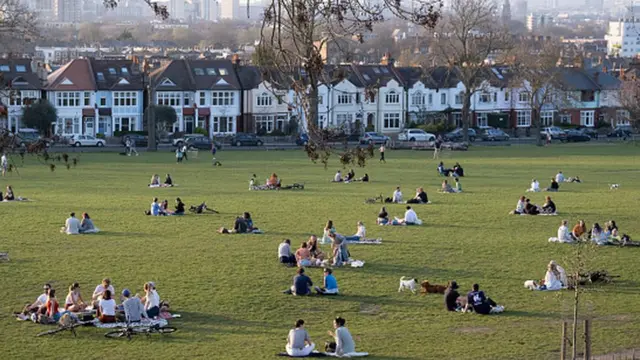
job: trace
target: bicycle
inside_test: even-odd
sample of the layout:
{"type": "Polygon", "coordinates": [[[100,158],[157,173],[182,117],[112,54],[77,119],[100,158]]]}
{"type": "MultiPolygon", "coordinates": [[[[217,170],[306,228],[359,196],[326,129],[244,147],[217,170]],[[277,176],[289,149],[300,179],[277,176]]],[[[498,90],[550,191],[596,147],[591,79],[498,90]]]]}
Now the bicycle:
{"type": "Polygon", "coordinates": [[[50,330],[43,332],[42,332],[36,335],[38,337],[46,335],[51,335],[55,334],[59,332],[67,331],[71,331],[76,338],[77,334],[75,328],[84,325],[83,323],[73,323],[71,324],[60,325],[55,329],[50,330]]]}
{"type": "Polygon", "coordinates": [[[105,334],[105,337],[110,338],[119,338],[126,337],[131,340],[132,335],[142,334],[146,334],[148,336],[154,333],[166,334],[176,332],[177,328],[169,326],[164,326],[162,327],[158,324],[153,325],[149,326],[131,326],[131,323],[126,326],[109,332],[105,334]]]}

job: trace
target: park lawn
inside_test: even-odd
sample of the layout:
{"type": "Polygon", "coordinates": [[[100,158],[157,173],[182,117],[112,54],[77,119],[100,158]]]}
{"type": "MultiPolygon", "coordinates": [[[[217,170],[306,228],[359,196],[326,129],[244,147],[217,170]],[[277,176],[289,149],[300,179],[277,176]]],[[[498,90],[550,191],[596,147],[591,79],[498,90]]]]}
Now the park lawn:
{"type": "MultiPolygon", "coordinates": [[[[437,194],[441,181],[430,152],[388,151],[386,165],[372,159],[366,168],[355,168],[358,178],[368,172],[372,183],[337,184],[328,182],[340,166],[335,158],[327,169],[310,162],[302,151],[221,151],[218,155],[224,166],[213,169],[207,154],[178,165],[170,152],[124,157],[114,154],[82,153],[77,168],[52,171],[28,157],[18,171],[1,180],[0,186],[13,185],[17,195],[33,198],[33,202],[0,204],[0,251],[8,251],[12,261],[0,264],[0,348],[5,359],[48,358],[80,359],[95,358],[154,358],[267,359],[284,350],[286,334],[297,318],[305,319],[312,339],[322,348],[335,315],[345,317],[360,351],[368,351],[375,359],[557,359],[559,353],[561,321],[572,314],[572,292],[532,292],[523,288],[523,280],[543,278],[548,261],[554,259],[570,272],[574,246],[548,243],[562,219],[585,219],[588,225],[615,219],[622,232],[640,239],[640,227],[637,217],[640,194],[639,148],[633,145],[561,145],[545,148],[529,146],[475,147],[469,151],[442,154],[447,167],[458,161],[464,166],[463,194],[437,194]],[[117,341],[104,338],[105,329],[81,328],[76,339],[68,332],[45,338],[33,338],[46,327],[27,322],[16,322],[10,314],[36,298],[45,282],[53,283],[62,304],[69,284],[79,281],[86,300],[103,277],[110,277],[118,293],[125,287],[141,294],[144,281],[155,281],[160,295],[183,317],[170,322],[180,330],[169,336],[117,341]],[[294,249],[311,234],[321,235],[326,219],[332,219],[339,233],[355,233],[357,220],[364,220],[369,237],[383,237],[383,246],[350,246],[352,257],[366,261],[364,268],[334,270],[341,290],[341,296],[300,298],[280,294],[289,285],[295,270],[276,263],[278,243],[290,237],[294,249]],[[396,292],[401,275],[442,284],[457,279],[464,294],[475,281],[507,311],[499,316],[484,316],[444,312],[442,295],[422,296],[396,292]],[[364,205],[364,199],[382,194],[388,197],[399,184],[408,198],[417,186],[424,186],[433,204],[415,206],[425,224],[420,227],[377,227],[374,222],[381,205],[364,205]],[[557,171],[583,179],[584,184],[561,184],[561,192],[552,194],[561,216],[531,217],[507,215],[535,176],[544,186],[557,171]],[[154,196],[171,201],[180,196],[188,206],[206,201],[222,214],[155,218],[142,215],[154,196]],[[58,231],[70,211],[90,213],[101,234],[68,237],[58,231]],[[254,172],[261,181],[274,171],[287,183],[305,182],[305,191],[248,191],[248,180],[254,172]],[[249,210],[263,235],[219,235],[215,230],[221,226],[231,226],[236,215],[249,210]],[[148,189],[150,175],[171,173],[178,188],[148,189]],[[611,183],[622,184],[618,191],[608,190],[611,183]]],[[[587,252],[591,270],[605,269],[620,277],[615,284],[597,287],[585,294],[580,313],[593,319],[593,352],[599,354],[637,346],[640,329],[639,248],[603,247],[587,252]]],[[[402,217],[404,205],[389,205],[389,214],[402,217]]],[[[321,269],[307,270],[314,283],[321,284],[321,269]]],[[[543,204],[545,193],[529,194],[534,203],[543,204]]]]}

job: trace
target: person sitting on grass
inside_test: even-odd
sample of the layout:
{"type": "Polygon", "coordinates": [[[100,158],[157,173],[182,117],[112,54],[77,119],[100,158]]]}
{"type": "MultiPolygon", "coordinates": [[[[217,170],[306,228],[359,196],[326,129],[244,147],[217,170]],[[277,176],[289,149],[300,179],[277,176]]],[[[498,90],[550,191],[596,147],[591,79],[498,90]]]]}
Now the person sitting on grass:
{"type": "Polygon", "coordinates": [[[533,179],[531,183],[530,188],[526,191],[529,192],[538,192],[540,191],[540,187],[539,182],[535,179],[533,179]]]}
{"type": "Polygon", "coordinates": [[[154,197],[152,202],[150,206],[150,210],[145,211],[145,215],[156,216],[167,215],[167,214],[161,211],[161,208],[157,197],[154,197]]]}
{"type": "Polygon", "coordinates": [[[290,330],[287,339],[287,344],[285,348],[288,355],[292,357],[306,357],[310,355],[315,348],[315,344],[311,340],[308,333],[304,328],[304,320],[301,319],[296,321],[295,328],[290,330]]]}
{"type": "Polygon", "coordinates": [[[339,291],[338,289],[338,285],[337,281],[335,277],[332,273],[332,269],[326,267],[323,272],[324,275],[323,280],[323,288],[315,287],[316,292],[320,295],[337,295],[339,291]]]}
{"type": "Polygon", "coordinates": [[[323,231],[323,236],[321,240],[321,244],[330,244],[332,241],[329,234],[337,232],[333,224],[332,220],[328,220],[328,221],[323,231]]]}
{"type": "Polygon", "coordinates": [[[139,322],[143,319],[149,319],[149,318],[141,301],[138,297],[131,295],[130,289],[124,289],[122,292],[122,297],[123,299],[122,304],[124,311],[125,319],[127,323],[135,323],[139,322]]]}
{"type": "Polygon", "coordinates": [[[412,206],[407,206],[406,209],[404,216],[402,219],[396,218],[389,224],[394,225],[416,225],[419,221],[419,220],[416,213],[415,212],[411,207],[412,206]]]}
{"type": "Polygon", "coordinates": [[[447,180],[443,180],[440,192],[445,193],[453,193],[455,192],[447,180]]]}
{"type": "Polygon", "coordinates": [[[471,310],[478,314],[485,315],[489,314],[496,309],[495,311],[499,310],[503,310],[503,308],[498,306],[494,301],[486,296],[483,291],[479,290],[479,284],[473,284],[472,289],[467,295],[467,304],[466,304],[463,312],[467,312],[471,310]]]}
{"type": "Polygon", "coordinates": [[[384,208],[383,206],[378,214],[376,223],[379,225],[386,225],[389,223],[389,219],[387,211],[385,207],[384,208]]]}
{"type": "Polygon", "coordinates": [[[358,221],[357,224],[357,231],[355,235],[345,237],[346,241],[350,241],[357,242],[366,239],[366,229],[362,221],[358,221]]]}
{"type": "Polygon", "coordinates": [[[355,180],[355,173],[353,169],[349,169],[351,170],[347,173],[347,175],[344,180],[344,182],[350,182],[355,180]]]}
{"type": "Polygon", "coordinates": [[[601,227],[598,223],[594,223],[594,224],[591,231],[591,241],[598,245],[607,245],[609,242],[605,233],[601,227]]]}
{"type": "Polygon", "coordinates": [[[93,222],[88,213],[84,212],[82,215],[82,220],[80,224],[79,232],[82,233],[93,233],[98,232],[98,229],[95,227],[93,222]]]}
{"type": "Polygon", "coordinates": [[[95,288],[93,293],[92,296],[92,304],[94,308],[98,308],[99,301],[103,298],[105,292],[108,290],[113,294],[115,293],[115,289],[114,288],[111,284],[111,280],[108,278],[104,278],[101,283],[95,288]]]}
{"type": "Polygon", "coordinates": [[[456,281],[450,281],[449,285],[445,291],[444,297],[445,305],[445,309],[452,312],[459,311],[461,308],[458,300],[460,296],[459,292],[457,290],[459,287],[456,281]]]}
{"type": "Polygon", "coordinates": [[[62,228],[61,232],[71,235],[80,233],[80,227],[81,225],[79,220],[75,217],[75,213],[73,211],[65,222],[65,226],[62,228]]]}
{"type": "Polygon", "coordinates": [[[557,209],[555,203],[551,200],[550,196],[546,196],[545,201],[545,202],[542,207],[542,213],[547,214],[555,214],[557,209]]]}
{"type": "Polygon", "coordinates": [[[540,212],[538,206],[531,204],[530,199],[527,198],[525,201],[524,214],[531,215],[538,215],[540,212]]]}
{"type": "Polygon", "coordinates": [[[614,230],[618,230],[618,228],[614,220],[611,220],[605,223],[605,235],[609,238],[614,230]]]}
{"type": "Polygon", "coordinates": [[[150,183],[148,186],[151,187],[160,187],[160,183],[159,176],[158,174],[153,174],[150,183]]]}
{"type": "Polygon", "coordinates": [[[61,315],[59,311],[59,304],[56,298],[55,293],[55,289],[50,289],[48,293],[47,301],[45,306],[46,308],[46,316],[54,322],[56,322],[60,319],[61,315]]]}
{"type": "Polygon", "coordinates": [[[296,271],[297,275],[293,279],[293,285],[282,293],[298,296],[311,295],[311,288],[313,284],[310,278],[306,275],[303,267],[299,267],[296,271]]]}
{"type": "Polygon", "coordinates": [[[355,343],[349,331],[345,326],[346,320],[340,317],[338,317],[334,320],[333,325],[335,331],[328,331],[329,336],[334,338],[335,343],[328,345],[335,349],[335,354],[339,356],[343,356],[348,354],[355,353],[355,343]]]}
{"type": "Polygon", "coordinates": [[[392,203],[403,203],[403,195],[399,186],[398,186],[394,192],[392,196],[392,203]]]}
{"type": "Polygon", "coordinates": [[[313,235],[312,234],[307,242],[309,250],[311,257],[312,263],[318,264],[318,265],[322,263],[322,262],[325,258],[325,254],[324,253],[319,246],[317,236],[313,235]]]}
{"type": "Polygon", "coordinates": [[[556,175],[555,177],[555,181],[559,183],[561,183],[565,181],[565,178],[563,173],[561,172],[563,171],[559,171],[556,175]]]}
{"type": "Polygon", "coordinates": [[[523,214],[525,209],[526,201],[524,200],[526,200],[524,196],[521,196],[516,206],[516,209],[512,211],[512,214],[523,214]]]}
{"type": "Polygon", "coordinates": [[[558,270],[556,265],[553,261],[548,264],[547,269],[544,280],[543,279],[542,285],[538,286],[537,290],[548,291],[555,291],[563,289],[566,286],[561,282],[562,275],[558,270]]]}
{"type": "Polygon", "coordinates": [[[457,177],[464,177],[464,171],[460,164],[456,162],[456,163],[453,168],[452,175],[452,176],[457,177]]]}
{"type": "Polygon", "coordinates": [[[279,262],[283,264],[288,264],[286,265],[295,264],[296,262],[296,257],[291,253],[290,240],[286,239],[279,245],[278,250],[278,254],[279,262]]]}
{"type": "Polygon", "coordinates": [[[427,204],[428,202],[428,198],[426,193],[422,187],[420,187],[416,189],[416,193],[415,197],[407,201],[408,204],[427,204]]]}
{"type": "Polygon", "coordinates": [[[358,179],[357,180],[357,181],[368,182],[369,182],[369,176],[366,172],[365,175],[362,177],[358,179]]]}
{"type": "Polygon", "coordinates": [[[112,294],[111,290],[105,290],[101,300],[99,300],[98,306],[99,314],[98,318],[101,323],[116,323],[116,303],[114,299],[112,299],[112,294]]]}
{"type": "Polygon", "coordinates": [[[235,221],[233,229],[231,230],[225,229],[227,228],[221,227],[218,231],[218,233],[224,234],[228,234],[232,233],[237,234],[247,233],[248,231],[248,227],[246,222],[243,216],[238,216],[235,221]]]}
{"type": "Polygon", "coordinates": [[[15,197],[14,192],[11,185],[6,186],[6,190],[3,199],[5,201],[14,201],[15,199],[15,197]]]}
{"type": "Polygon", "coordinates": [[[573,228],[571,234],[574,240],[580,240],[583,235],[587,232],[586,225],[584,221],[585,220],[580,220],[573,228]]]}
{"type": "Polygon", "coordinates": [[[75,282],[69,288],[69,292],[65,300],[65,304],[64,306],[65,310],[72,312],[80,312],[84,310],[87,306],[82,297],[80,293],[80,287],[79,283],[75,282]]]}
{"type": "Polygon", "coordinates": [[[276,173],[272,173],[272,174],[270,177],[267,181],[266,185],[271,188],[278,188],[280,187],[281,181],[278,177],[276,173]]]}
{"type": "Polygon", "coordinates": [[[47,283],[48,284],[44,284],[43,289],[44,290],[42,294],[40,294],[34,302],[25,306],[22,312],[23,315],[29,315],[33,313],[42,314],[46,313],[46,303],[48,295],[49,290],[51,289],[51,285],[47,283]]]}
{"type": "Polygon", "coordinates": [[[148,282],[144,284],[145,296],[141,300],[141,302],[144,302],[144,309],[146,313],[149,318],[153,318],[157,317],[160,313],[160,298],[157,292],[153,283],[152,282],[148,282]]]}
{"type": "Polygon", "coordinates": [[[549,242],[569,243],[573,243],[574,239],[570,232],[569,233],[568,225],[567,227],[568,222],[567,220],[563,220],[557,232],[557,237],[555,237],[549,238],[549,242]]]}
{"type": "Polygon", "coordinates": [[[332,240],[332,247],[333,261],[332,266],[342,266],[344,263],[348,263],[349,259],[349,253],[347,245],[347,241],[345,239],[342,235],[333,232],[330,236],[332,240]]]}
{"type": "Polygon", "coordinates": [[[163,184],[164,187],[172,187],[173,185],[173,181],[170,175],[170,174],[167,173],[163,184]]]}
{"type": "Polygon", "coordinates": [[[306,242],[303,242],[298,250],[296,251],[295,256],[297,264],[300,267],[307,266],[311,266],[311,257],[310,252],[308,246],[306,242]]]}
{"type": "Polygon", "coordinates": [[[196,206],[191,206],[189,210],[191,212],[197,214],[202,214],[206,211],[208,211],[214,213],[220,213],[214,209],[208,208],[208,205],[207,207],[206,202],[202,202],[200,205],[196,206]]]}
{"type": "Polygon", "coordinates": [[[448,177],[452,171],[452,169],[446,169],[444,166],[443,162],[440,162],[437,168],[439,175],[443,176],[448,177]]]}
{"type": "Polygon", "coordinates": [[[342,175],[340,170],[338,170],[334,176],[332,182],[342,182],[343,180],[342,175]]]}
{"type": "Polygon", "coordinates": [[[185,213],[185,205],[179,197],[176,199],[175,211],[171,214],[174,215],[184,215],[185,213]]]}
{"type": "Polygon", "coordinates": [[[254,223],[249,212],[244,212],[243,214],[243,218],[245,221],[247,225],[247,231],[255,233],[260,232],[259,228],[255,227],[254,224],[254,223]]]}
{"type": "Polygon", "coordinates": [[[457,177],[453,180],[455,180],[455,185],[454,192],[459,193],[463,192],[462,191],[462,188],[461,183],[458,177],[457,177]]]}
{"type": "Polygon", "coordinates": [[[168,200],[166,199],[160,203],[160,215],[171,215],[172,213],[172,211],[168,209],[168,200]]]}
{"type": "Polygon", "coordinates": [[[544,190],[547,191],[555,192],[559,191],[559,185],[555,178],[551,178],[551,183],[549,187],[544,190]]]}

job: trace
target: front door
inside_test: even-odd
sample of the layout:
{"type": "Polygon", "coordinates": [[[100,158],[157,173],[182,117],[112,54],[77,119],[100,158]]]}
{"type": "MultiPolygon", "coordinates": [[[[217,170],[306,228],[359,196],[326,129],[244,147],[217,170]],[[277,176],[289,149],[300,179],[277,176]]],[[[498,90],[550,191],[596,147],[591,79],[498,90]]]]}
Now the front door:
{"type": "Polygon", "coordinates": [[[184,132],[188,134],[193,134],[195,129],[194,118],[193,116],[185,116],[184,121],[185,123],[184,132]]]}
{"type": "Polygon", "coordinates": [[[87,117],[83,120],[85,120],[85,132],[84,132],[86,135],[95,136],[95,121],[93,117],[87,117]]]}

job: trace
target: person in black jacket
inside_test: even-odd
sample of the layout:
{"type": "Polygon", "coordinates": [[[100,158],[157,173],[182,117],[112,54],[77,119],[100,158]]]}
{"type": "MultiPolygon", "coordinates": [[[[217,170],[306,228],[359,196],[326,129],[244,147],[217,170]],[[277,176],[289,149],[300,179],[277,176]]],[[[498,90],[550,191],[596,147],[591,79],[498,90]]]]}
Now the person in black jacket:
{"type": "Polygon", "coordinates": [[[407,201],[407,203],[418,204],[424,204],[428,203],[428,198],[426,193],[422,187],[421,187],[416,190],[416,196],[413,198],[407,201]]]}
{"type": "Polygon", "coordinates": [[[538,215],[539,213],[538,207],[535,205],[530,203],[530,199],[526,199],[525,202],[524,213],[530,215],[538,215]]]}
{"type": "Polygon", "coordinates": [[[448,287],[445,292],[444,296],[445,304],[445,309],[448,311],[457,311],[460,307],[459,302],[458,304],[458,299],[460,295],[457,290],[459,288],[456,281],[451,281],[448,287]]]}
{"type": "Polygon", "coordinates": [[[185,205],[180,198],[176,198],[176,201],[175,210],[173,214],[174,215],[184,215],[185,213],[185,205]]]}
{"type": "Polygon", "coordinates": [[[552,214],[556,213],[556,207],[555,203],[551,200],[550,196],[546,196],[546,200],[542,207],[543,213],[548,214],[552,214]]]}
{"type": "Polygon", "coordinates": [[[559,191],[559,185],[555,178],[551,178],[551,182],[550,187],[546,189],[546,191],[550,191],[555,192],[559,191]]]}

